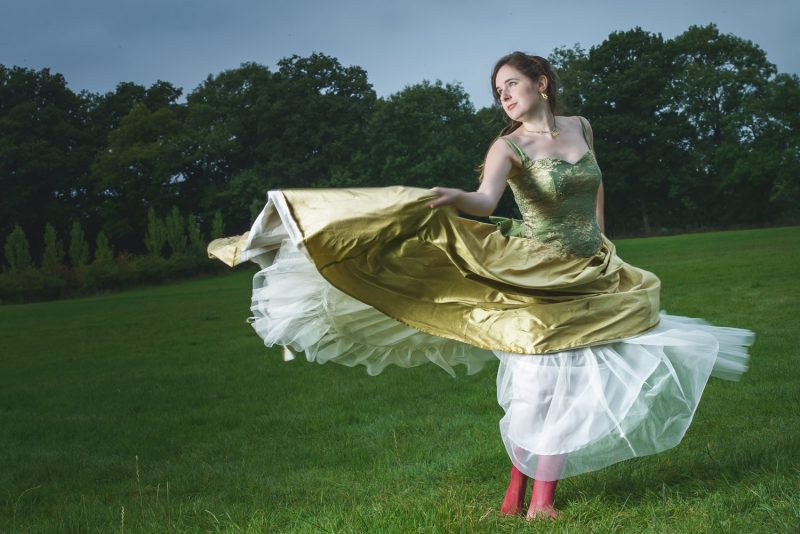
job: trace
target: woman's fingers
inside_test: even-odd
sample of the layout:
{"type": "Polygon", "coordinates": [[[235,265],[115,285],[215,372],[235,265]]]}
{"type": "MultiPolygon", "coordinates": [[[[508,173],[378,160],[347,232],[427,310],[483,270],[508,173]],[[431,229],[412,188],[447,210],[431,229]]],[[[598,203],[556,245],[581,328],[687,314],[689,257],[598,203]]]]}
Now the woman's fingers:
{"type": "Polygon", "coordinates": [[[440,195],[429,204],[430,208],[453,204],[457,201],[458,196],[461,190],[453,188],[439,187],[432,187],[430,190],[440,195]]]}
{"type": "Polygon", "coordinates": [[[446,195],[442,188],[437,186],[430,189],[439,195],[439,196],[430,203],[429,206],[432,209],[441,205],[444,201],[446,195]]]}

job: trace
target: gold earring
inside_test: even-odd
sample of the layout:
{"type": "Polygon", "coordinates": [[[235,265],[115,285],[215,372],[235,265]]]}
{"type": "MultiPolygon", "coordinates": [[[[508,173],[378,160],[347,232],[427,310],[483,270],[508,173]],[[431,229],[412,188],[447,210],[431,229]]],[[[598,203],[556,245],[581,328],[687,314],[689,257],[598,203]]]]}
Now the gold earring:
{"type": "Polygon", "coordinates": [[[540,92],[540,96],[546,101],[550,99],[549,98],[548,95],[542,92],[540,92]]]}

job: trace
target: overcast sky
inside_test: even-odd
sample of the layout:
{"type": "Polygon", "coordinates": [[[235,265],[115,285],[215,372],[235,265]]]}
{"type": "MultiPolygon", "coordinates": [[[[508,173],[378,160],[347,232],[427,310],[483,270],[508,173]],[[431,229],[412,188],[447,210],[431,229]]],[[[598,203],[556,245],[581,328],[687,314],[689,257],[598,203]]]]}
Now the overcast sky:
{"type": "Polygon", "coordinates": [[[304,56],[316,51],[338,58],[342,64],[363,67],[379,96],[386,96],[425,79],[462,83],[477,107],[491,104],[488,76],[496,59],[514,49],[547,56],[556,46],[580,44],[585,50],[602,42],[612,32],[639,27],[670,39],[693,25],[716,24],[722,33],[730,33],[757,43],[781,72],[800,73],[800,0],[695,0],[689,1],[607,0],[538,1],[416,0],[407,1],[307,0],[263,1],[245,0],[0,0],[0,64],[38,69],[46,67],[63,74],[74,91],[110,92],[122,80],[148,85],[161,78],[190,92],[208,76],[253,60],[274,70],[278,59],[296,54],[304,56]]]}

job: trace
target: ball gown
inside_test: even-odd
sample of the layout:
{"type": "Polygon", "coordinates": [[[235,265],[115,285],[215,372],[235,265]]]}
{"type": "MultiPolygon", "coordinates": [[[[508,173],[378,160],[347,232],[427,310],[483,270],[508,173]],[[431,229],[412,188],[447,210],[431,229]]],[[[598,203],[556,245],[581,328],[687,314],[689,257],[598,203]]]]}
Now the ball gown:
{"type": "Polygon", "coordinates": [[[574,163],[555,158],[530,159],[512,140],[504,138],[522,161],[521,170],[508,178],[523,220],[495,219],[493,225],[460,217],[452,207],[428,208],[435,195],[431,190],[407,187],[331,189],[291,189],[268,192],[268,203],[245,235],[216,240],[209,245],[209,255],[232,266],[250,259],[261,267],[254,277],[250,322],[267,346],[283,345],[287,359],[302,353],[308,361],[366,367],[368,374],[376,375],[390,365],[410,367],[432,362],[452,375],[459,364],[474,374],[490,361],[498,360],[497,400],[506,413],[500,422],[501,436],[513,464],[523,473],[544,480],[556,480],[601,468],[626,459],[659,452],[678,445],[689,426],[710,375],[736,381],[747,368],[748,348],[755,338],[749,330],[711,325],[702,320],[666,314],[659,306],[660,281],[654,274],[625,263],[598,227],[594,208],[601,174],[584,125],[588,150],[574,163]]]}

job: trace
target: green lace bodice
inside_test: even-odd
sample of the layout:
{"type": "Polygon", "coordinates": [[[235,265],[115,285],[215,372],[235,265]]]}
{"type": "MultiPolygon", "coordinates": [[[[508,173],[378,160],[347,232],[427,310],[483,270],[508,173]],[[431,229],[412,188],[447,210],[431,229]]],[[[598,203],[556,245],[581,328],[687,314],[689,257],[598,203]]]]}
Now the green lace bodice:
{"type": "MultiPolygon", "coordinates": [[[[596,195],[602,177],[591,147],[574,164],[557,158],[530,159],[519,146],[509,139],[504,139],[521,158],[522,169],[508,180],[522,217],[521,235],[549,247],[555,253],[584,257],[593,256],[601,245],[600,231],[596,217],[596,195]]],[[[587,140],[587,145],[591,146],[584,126],[584,136],[587,140]]]]}

